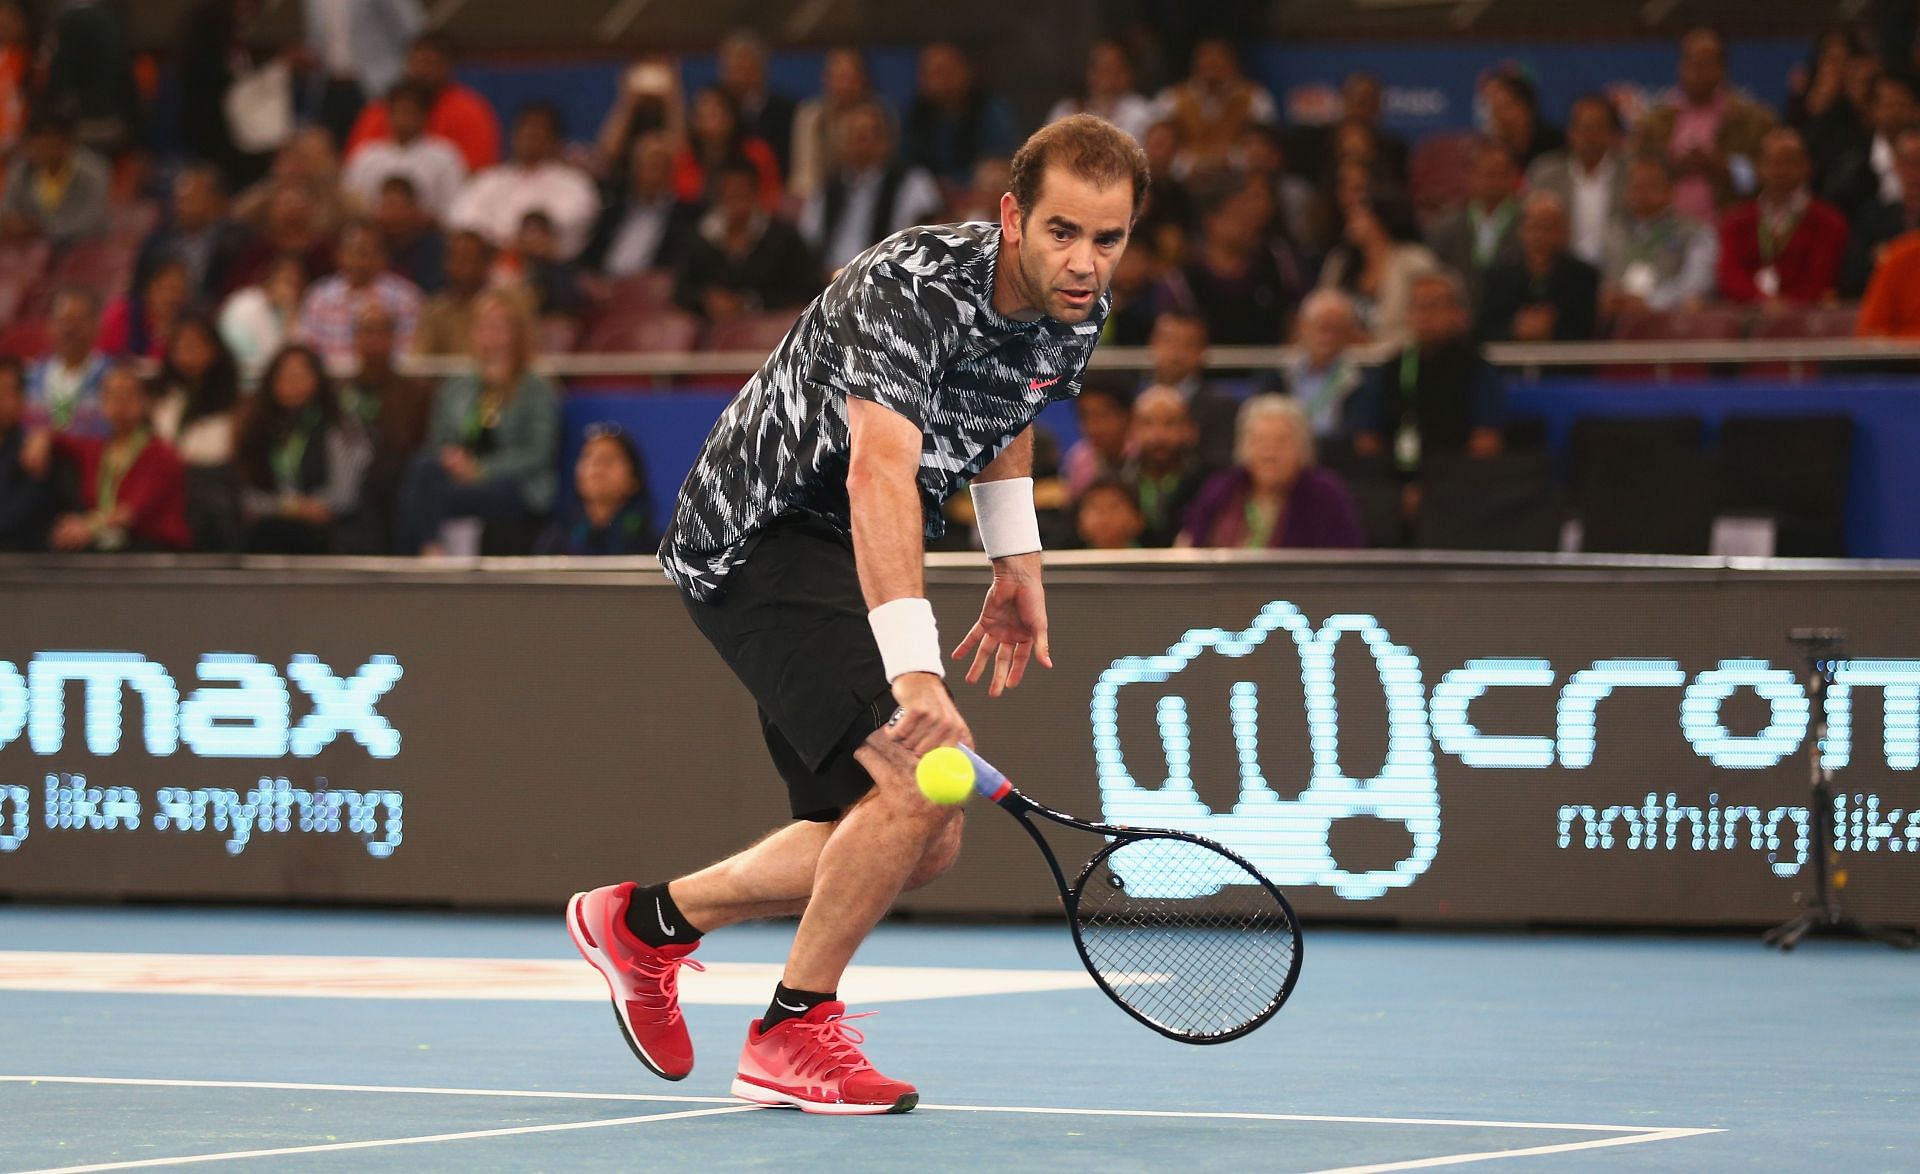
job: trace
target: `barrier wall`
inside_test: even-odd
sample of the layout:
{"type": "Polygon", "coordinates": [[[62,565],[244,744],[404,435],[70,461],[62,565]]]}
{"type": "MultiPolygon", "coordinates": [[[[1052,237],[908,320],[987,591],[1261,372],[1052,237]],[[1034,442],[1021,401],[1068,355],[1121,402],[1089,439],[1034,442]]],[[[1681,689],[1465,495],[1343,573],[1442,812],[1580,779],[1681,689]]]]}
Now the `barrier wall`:
{"type": "MultiPolygon", "coordinates": [[[[1852,908],[1873,920],[1920,925],[1920,634],[1912,622],[1920,569],[1629,562],[1269,558],[1119,567],[1063,555],[1049,573],[1056,667],[998,702],[958,687],[981,749],[1037,798],[1079,815],[1188,827],[1233,844],[1287,888],[1305,916],[1480,923],[1760,924],[1785,918],[1810,882],[1809,709],[1787,627],[1836,624],[1853,635],[1824,753],[1837,772],[1838,845],[1852,908]]],[[[765,762],[750,702],[695,634],[672,588],[640,559],[620,570],[490,569],[427,573],[414,564],[219,569],[126,563],[0,565],[0,895],[549,905],[584,885],[673,874],[726,853],[783,819],[782,795],[765,762]]],[[[1056,906],[1043,869],[1010,820],[977,804],[960,868],[904,905],[944,913],[1039,914],[1056,906]]],[[[948,555],[930,572],[930,591],[949,641],[963,632],[980,597],[984,566],[948,555]]]]}

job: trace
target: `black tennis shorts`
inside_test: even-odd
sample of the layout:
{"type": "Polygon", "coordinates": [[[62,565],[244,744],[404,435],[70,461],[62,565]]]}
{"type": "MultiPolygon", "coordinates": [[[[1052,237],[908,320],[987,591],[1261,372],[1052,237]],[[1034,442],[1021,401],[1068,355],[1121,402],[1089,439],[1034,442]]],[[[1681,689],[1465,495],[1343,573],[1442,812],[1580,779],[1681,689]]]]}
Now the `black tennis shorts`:
{"type": "Polygon", "coordinates": [[[745,561],[730,572],[719,599],[705,604],[681,593],[692,619],[757,702],[765,741],[776,767],[788,787],[791,810],[797,820],[830,822],[870,790],[874,782],[852,753],[891,717],[895,704],[869,623],[851,541],[817,518],[797,517],[778,520],[762,533],[745,561]]]}

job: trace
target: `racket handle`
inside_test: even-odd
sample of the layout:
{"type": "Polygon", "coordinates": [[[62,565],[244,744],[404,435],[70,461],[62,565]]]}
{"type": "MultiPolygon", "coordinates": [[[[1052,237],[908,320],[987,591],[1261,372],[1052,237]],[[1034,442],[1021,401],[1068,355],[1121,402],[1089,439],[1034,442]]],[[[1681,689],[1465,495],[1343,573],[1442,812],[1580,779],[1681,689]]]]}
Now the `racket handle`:
{"type": "Polygon", "coordinates": [[[978,793],[997,804],[1012,791],[1012,785],[1004,774],[983,759],[969,747],[962,745],[957,747],[972,763],[975,773],[974,785],[978,793]]]}

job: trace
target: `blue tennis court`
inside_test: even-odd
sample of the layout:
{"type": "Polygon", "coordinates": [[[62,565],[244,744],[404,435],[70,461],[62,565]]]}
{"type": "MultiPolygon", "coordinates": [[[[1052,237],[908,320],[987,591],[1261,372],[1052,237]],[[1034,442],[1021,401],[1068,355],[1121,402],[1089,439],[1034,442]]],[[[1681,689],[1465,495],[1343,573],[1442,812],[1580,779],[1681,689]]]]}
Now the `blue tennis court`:
{"type": "Polygon", "coordinates": [[[1813,942],[1783,957],[1750,940],[1311,932],[1298,993],[1272,1024],[1242,1041],[1205,1049],[1174,1045],[1131,1022],[1090,987],[1060,927],[888,924],[869,942],[846,986],[877,1064],[919,1084],[924,1104],[906,1117],[831,1119],[745,1106],[725,1096],[741,1037],[783,952],[788,929],[776,924],[717,934],[685,988],[699,1066],[684,1084],[660,1082],[637,1065],[616,1033],[599,981],[574,955],[559,918],[418,913],[8,907],[0,910],[0,1170],[106,1170],[230,1163],[264,1169],[1016,1169],[1381,1171],[1505,1161],[1545,1170],[1911,1169],[1920,1139],[1920,992],[1912,957],[1847,943],[1813,942]]]}

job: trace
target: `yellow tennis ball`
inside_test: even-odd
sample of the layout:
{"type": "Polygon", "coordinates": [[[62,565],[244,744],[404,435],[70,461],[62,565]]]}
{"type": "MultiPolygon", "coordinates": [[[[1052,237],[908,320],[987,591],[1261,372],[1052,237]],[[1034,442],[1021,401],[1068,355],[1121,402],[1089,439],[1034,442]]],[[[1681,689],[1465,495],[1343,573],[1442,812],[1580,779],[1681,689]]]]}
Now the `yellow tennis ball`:
{"type": "Polygon", "coordinates": [[[965,802],[974,792],[975,768],[965,754],[953,747],[938,747],[924,754],[916,767],[916,780],[920,790],[931,802],[943,805],[953,805],[965,802]]]}

